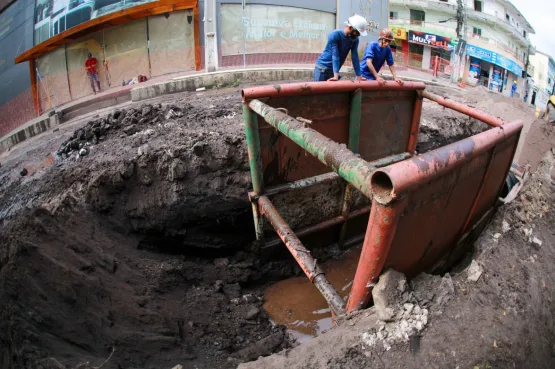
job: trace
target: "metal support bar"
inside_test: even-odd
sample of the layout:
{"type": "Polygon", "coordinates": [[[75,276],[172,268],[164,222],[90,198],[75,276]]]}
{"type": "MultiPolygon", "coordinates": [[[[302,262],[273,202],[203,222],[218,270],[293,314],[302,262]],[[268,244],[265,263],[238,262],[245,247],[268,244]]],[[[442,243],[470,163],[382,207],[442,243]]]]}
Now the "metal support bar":
{"type": "Polygon", "coordinates": [[[242,96],[244,100],[259,99],[265,97],[282,97],[289,96],[314,95],[347,92],[351,92],[360,89],[363,91],[404,91],[425,90],[425,84],[421,82],[413,82],[405,81],[403,85],[399,85],[396,81],[385,81],[384,86],[376,81],[337,81],[332,83],[313,82],[297,83],[291,83],[280,85],[271,85],[242,89],[242,96]]]}
{"type": "Polygon", "coordinates": [[[271,223],[299,265],[310,280],[318,289],[327,301],[333,313],[337,315],[342,315],[345,311],[345,303],[341,297],[327,279],[314,258],[311,256],[309,251],[305,248],[289,226],[280,215],[267,196],[261,196],[258,201],[262,213],[271,223]]]}
{"type": "Polygon", "coordinates": [[[421,92],[422,96],[430,100],[437,102],[438,104],[464,114],[481,121],[491,126],[496,127],[502,126],[504,123],[504,121],[498,118],[486,113],[463,104],[450,100],[444,98],[425,90],[421,92]]]}
{"type": "MultiPolygon", "coordinates": [[[[264,195],[270,197],[275,195],[293,190],[302,189],[313,186],[313,185],[329,183],[340,179],[341,178],[337,173],[333,172],[329,172],[321,175],[315,176],[284,184],[265,188],[264,195]]],[[[255,200],[259,197],[254,192],[250,192],[248,197],[252,200],[250,201],[255,200]]]]}
{"type": "MultiPolygon", "coordinates": [[[[370,206],[363,207],[364,208],[350,212],[347,218],[341,215],[317,224],[299,230],[295,233],[299,238],[307,236],[318,232],[346,222],[346,221],[370,213],[370,206]]],[[[274,239],[266,243],[265,247],[273,247],[282,242],[278,239],[274,239]]]]}
{"type": "MultiPolygon", "coordinates": [[[[264,186],[263,179],[262,166],[260,144],[258,128],[258,117],[255,113],[251,111],[246,103],[243,103],[243,115],[245,126],[246,137],[251,175],[253,186],[253,190],[256,195],[261,195],[264,186]]],[[[256,237],[259,242],[264,242],[263,223],[263,219],[258,208],[258,204],[253,202],[252,206],[256,237]]]]}
{"type": "Polygon", "coordinates": [[[347,304],[346,312],[350,312],[361,309],[367,305],[369,301],[373,287],[378,279],[386,260],[401,215],[406,205],[406,199],[386,205],[383,205],[375,200],[373,202],[365,238],[351,292],[347,304]]]}
{"type": "Polygon", "coordinates": [[[320,133],[310,128],[305,128],[302,123],[284,113],[265,104],[258,100],[253,100],[248,105],[251,109],[260,115],[272,126],[284,134],[308,152],[313,155],[369,198],[373,195],[370,186],[370,177],[375,169],[372,165],[354,154],[343,145],[333,141],[320,133]]]}
{"type": "MultiPolygon", "coordinates": [[[[349,134],[348,147],[353,153],[358,154],[359,150],[361,116],[362,94],[362,89],[358,89],[353,92],[351,100],[349,128],[349,134]]],[[[351,183],[347,183],[345,189],[342,208],[342,214],[343,218],[347,219],[351,205],[353,190],[351,183]]],[[[346,236],[348,222],[346,220],[342,225],[338,242],[340,247],[342,247],[346,236]]]]}
{"type": "Polygon", "coordinates": [[[418,135],[420,126],[422,109],[423,99],[421,91],[416,91],[416,97],[413,114],[409,141],[408,145],[407,150],[411,155],[415,155],[416,148],[418,141],[418,135]]]}

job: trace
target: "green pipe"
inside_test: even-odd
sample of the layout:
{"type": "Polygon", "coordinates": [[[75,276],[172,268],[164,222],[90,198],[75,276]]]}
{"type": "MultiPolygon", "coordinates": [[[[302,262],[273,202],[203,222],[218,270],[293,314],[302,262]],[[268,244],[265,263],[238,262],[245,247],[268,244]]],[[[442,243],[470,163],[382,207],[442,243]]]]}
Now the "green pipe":
{"type": "Polygon", "coordinates": [[[263,192],[263,183],[262,166],[260,144],[259,134],[258,129],[257,114],[251,111],[247,103],[243,102],[243,115],[245,127],[250,169],[252,178],[253,190],[258,196],[263,192]]]}
{"type": "Polygon", "coordinates": [[[373,198],[370,183],[370,178],[375,168],[367,162],[354,154],[351,150],[310,128],[304,128],[302,123],[278,110],[275,109],[255,99],[250,102],[249,106],[252,110],[260,115],[271,125],[277,129],[338,174],[362,193],[369,198],[373,198]]]}

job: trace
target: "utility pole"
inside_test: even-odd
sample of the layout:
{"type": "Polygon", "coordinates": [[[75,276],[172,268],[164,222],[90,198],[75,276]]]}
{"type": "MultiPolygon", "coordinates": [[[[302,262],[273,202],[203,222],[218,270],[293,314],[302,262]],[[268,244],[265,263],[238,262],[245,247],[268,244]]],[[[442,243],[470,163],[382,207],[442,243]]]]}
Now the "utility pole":
{"type": "Polygon", "coordinates": [[[464,65],[465,61],[466,53],[466,42],[465,40],[467,32],[466,11],[465,5],[463,0],[457,0],[457,6],[456,17],[457,23],[456,32],[458,40],[457,46],[453,55],[453,67],[451,77],[451,83],[458,83],[458,79],[460,75],[460,66],[464,65]]]}

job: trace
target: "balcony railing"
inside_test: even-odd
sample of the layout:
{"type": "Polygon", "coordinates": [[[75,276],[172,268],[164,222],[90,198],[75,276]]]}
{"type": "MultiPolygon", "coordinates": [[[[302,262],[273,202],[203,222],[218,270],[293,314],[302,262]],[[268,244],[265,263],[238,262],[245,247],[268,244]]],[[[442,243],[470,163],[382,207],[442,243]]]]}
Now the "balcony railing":
{"type": "MultiPolygon", "coordinates": [[[[442,24],[430,22],[417,21],[405,19],[389,18],[389,27],[400,27],[409,29],[415,31],[420,31],[439,35],[452,38],[456,38],[456,32],[454,28],[442,24]]],[[[466,39],[470,44],[474,40],[478,39],[502,50],[524,64],[526,63],[526,59],[522,55],[518,55],[515,50],[498,40],[486,37],[471,32],[467,32],[466,39]]]]}
{"type": "MultiPolygon", "coordinates": [[[[503,27],[515,37],[524,45],[528,46],[530,44],[530,40],[523,36],[522,30],[520,30],[512,23],[501,17],[467,8],[467,13],[468,17],[490,23],[492,22],[503,27]]],[[[425,9],[433,9],[446,12],[456,16],[457,6],[455,3],[447,3],[436,0],[390,0],[390,4],[411,5],[415,7],[419,7],[425,9]]]]}

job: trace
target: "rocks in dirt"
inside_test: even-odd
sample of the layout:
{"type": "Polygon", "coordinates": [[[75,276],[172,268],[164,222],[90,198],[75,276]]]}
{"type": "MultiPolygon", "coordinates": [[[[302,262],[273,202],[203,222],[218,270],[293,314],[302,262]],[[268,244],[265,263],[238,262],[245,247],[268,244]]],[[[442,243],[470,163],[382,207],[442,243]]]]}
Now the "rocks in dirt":
{"type": "Polygon", "coordinates": [[[483,272],[482,267],[475,261],[477,260],[472,260],[471,264],[467,270],[467,280],[473,282],[477,282],[480,278],[483,272]]]}
{"type": "Polygon", "coordinates": [[[229,264],[229,259],[227,258],[218,258],[214,259],[214,265],[218,267],[227,267],[229,264]]]}
{"type": "Polygon", "coordinates": [[[28,170],[25,168],[24,168],[20,171],[19,175],[20,173],[20,176],[26,176],[28,174],[28,170]]]}
{"type": "Polygon", "coordinates": [[[284,343],[285,337],[283,332],[277,332],[266,337],[243,349],[233,354],[232,357],[245,361],[250,361],[255,359],[261,356],[265,356],[269,355],[275,351],[284,343]]]}
{"type": "Polygon", "coordinates": [[[245,315],[245,319],[248,320],[252,320],[256,318],[259,315],[260,311],[256,306],[251,306],[247,311],[245,315]]]}
{"type": "Polygon", "coordinates": [[[147,155],[150,150],[150,148],[148,144],[143,144],[145,145],[141,145],[138,149],[138,156],[147,155]]]}
{"type": "Polygon", "coordinates": [[[89,150],[85,148],[83,148],[79,150],[79,155],[81,156],[85,156],[89,154],[89,150]]]}
{"type": "Polygon", "coordinates": [[[404,275],[394,270],[390,269],[381,275],[378,282],[372,291],[372,294],[375,308],[379,319],[383,321],[392,321],[396,314],[396,308],[402,304],[403,298],[403,292],[405,292],[407,283],[404,275]]]}
{"type": "Polygon", "coordinates": [[[132,124],[130,125],[125,127],[123,130],[124,133],[129,136],[130,135],[137,133],[140,130],[136,124],[132,124]]]}
{"type": "Polygon", "coordinates": [[[532,240],[532,243],[538,246],[539,247],[543,246],[542,245],[542,241],[540,240],[536,237],[535,236],[532,240]]]}
{"type": "Polygon", "coordinates": [[[179,364],[175,366],[171,369],[183,369],[183,366],[179,364]]]}
{"type": "Polygon", "coordinates": [[[186,176],[187,170],[184,163],[179,159],[174,159],[170,165],[170,167],[168,173],[168,177],[167,177],[169,181],[173,181],[185,178],[186,176]]]}
{"type": "Polygon", "coordinates": [[[241,288],[239,284],[237,283],[233,283],[235,284],[225,284],[223,287],[223,291],[226,296],[230,299],[239,298],[242,296],[241,292],[241,288]]]}
{"type": "Polygon", "coordinates": [[[507,233],[511,228],[510,224],[505,220],[503,220],[502,225],[502,231],[503,233],[507,233]]]}

